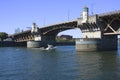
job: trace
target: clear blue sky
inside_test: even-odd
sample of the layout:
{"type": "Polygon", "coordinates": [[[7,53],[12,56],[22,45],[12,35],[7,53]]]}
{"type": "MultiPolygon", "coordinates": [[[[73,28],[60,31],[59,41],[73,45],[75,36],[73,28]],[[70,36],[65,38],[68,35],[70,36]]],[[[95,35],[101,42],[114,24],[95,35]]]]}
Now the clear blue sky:
{"type": "MultiPolygon", "coordinates": [[[[82,12],[82,8],[85,6],[87,6],[89,7],[89,11],[90,15],[92,12],[91,12],[92,10],[94,14],[97,14],[111,11],[120,10],[120,0],[0,0],[0,32],[6,32],[10,34],[13,34],[16,28],[19,28],[24,30],[28,29],[25,27],[31,27],[32,23],[35,22],[36,22],[39,27],[42,27],[44,25],[55,24],[53,23],[63,22],[68,20],[68,11],[69,13],[69,20],[73,20],[79,17],[80,17],[80,13],[82,12]]],[[[69,34],[74,36],[75,37],[79,37],[81,36],[81,32],[78,30],[72,30],[74,31],[69,30],[59,34],[69,34]]]]}

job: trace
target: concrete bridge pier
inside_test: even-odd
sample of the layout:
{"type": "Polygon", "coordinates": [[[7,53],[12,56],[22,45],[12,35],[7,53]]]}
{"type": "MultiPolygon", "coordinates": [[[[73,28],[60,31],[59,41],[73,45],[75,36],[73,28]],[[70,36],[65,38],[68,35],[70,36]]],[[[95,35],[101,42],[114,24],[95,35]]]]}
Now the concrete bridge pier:
{"type": "Polygon", "coordinates": [[[41,36],[41,40],[37,40],[36,42],[36,40],[32,41],[28,41],[27,43],[27,47],[30,48],[34,48],[47,47],[49,45],[47,44],[55,46],[56,44],[55,36],[41,36]]]}
{"type": "Polygon", "coordinates": [[[77,39],[76,42],[76,50],[79,51],[104,51],[117,50],[117,36],[105,36],[101,38],[89,38],[77,39]]]}

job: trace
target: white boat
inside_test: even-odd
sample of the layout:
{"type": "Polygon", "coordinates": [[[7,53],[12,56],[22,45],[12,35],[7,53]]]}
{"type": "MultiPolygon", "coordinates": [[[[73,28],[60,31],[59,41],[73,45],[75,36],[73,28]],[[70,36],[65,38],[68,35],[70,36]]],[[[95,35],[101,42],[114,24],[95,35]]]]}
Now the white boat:
{"type": "Polygon", "coordinates": [[[56,48],[57,47],[52,46],[54,45],[49,45],[48,43],[48,48],[47,46],[46,50],[52,50],[56,48]]]}

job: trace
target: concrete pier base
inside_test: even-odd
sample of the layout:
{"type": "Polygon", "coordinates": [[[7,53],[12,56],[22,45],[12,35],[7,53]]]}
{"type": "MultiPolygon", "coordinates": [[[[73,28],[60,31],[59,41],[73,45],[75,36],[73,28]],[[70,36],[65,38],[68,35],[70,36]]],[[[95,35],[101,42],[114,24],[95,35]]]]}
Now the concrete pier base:
{"type": "Polygon", "coordinates": [[[76,42],[76,51],[104,51],[117,50],[117,38],[109,39],[110,38],[96,39],[92,38],[94,39],[89,39],[85,38],[87,39],[77,39],[76,42]]]}
{"type": "Polygon", "coordinates": [[[39,48],[40,46],[40,41],[28,41],[27,44],[27,48],[39,48]]]}
{"type": "Polygon", "coordinates": [[[39,41],[27,41],[27,48],[34,48],[47,47],[49,45],[47,44],[55,46],[56,45],[55,36],[41,36],[41,40],[39,41]]]}
{"type": "Polygon", "coordinates": [[[27,44],[27,48],[38,48],[43,47],[47,47],[47,43],[45,43],[41,41],[28,41],[27,44]]]}
{"type": "Polygon", "coordinates": [[[79,51],[97,51],[98,49],[98,47],[100,43],[100,39],[77,39],[76,42],[76,50],[79,51]]]}

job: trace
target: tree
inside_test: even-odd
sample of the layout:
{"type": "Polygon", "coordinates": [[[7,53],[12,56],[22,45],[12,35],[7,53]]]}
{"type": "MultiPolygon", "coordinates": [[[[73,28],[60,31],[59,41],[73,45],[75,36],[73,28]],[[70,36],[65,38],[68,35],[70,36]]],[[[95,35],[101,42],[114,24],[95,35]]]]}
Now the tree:
{"type": "Polygon", "coordinates": [[[2,41],[7,38],[8,38],[8,34],[4,32],[0,32],[0,37],[1,41],[2,41]]]}

